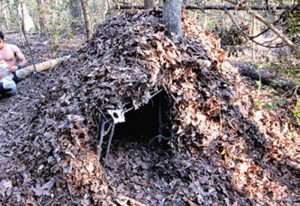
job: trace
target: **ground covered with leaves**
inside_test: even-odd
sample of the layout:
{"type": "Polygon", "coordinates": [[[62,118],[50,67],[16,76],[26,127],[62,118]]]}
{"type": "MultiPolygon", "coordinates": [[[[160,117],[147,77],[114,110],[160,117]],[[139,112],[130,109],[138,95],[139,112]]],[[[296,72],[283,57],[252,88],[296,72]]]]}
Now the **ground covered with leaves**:
{"type": "MultiPolygon", "coordinates": [[[[20,92],[18,96],[1,101],[0,108],[2,112],[0,130],[1,142],[1,171],[0,188],[1,204],[8,205],[207,205],[297,205],[300,201],[299,127],[293,114],[297,97],[297,87],[280,96],[284,101],[271,108],[267,107],[274,99],[274,95],[266,91],[256,88],[256,84],[241,76],[236,68],[231,66],[224,58],[225,54],[220,48],[220,40],[208,32],[197,27],[194,22],[184,19],[183,28],[185,35],[181,40],[168,35],[162,23],[161,11],[153,10],[142,12],[129,12],[113,18],[99,25],[91,41],[85,44],[74,53],[69,61],[55,70],[37,74],[19,84],[20,92]],[[108,140],[115,128],[115,118],[110,111],[119,111],[126,114],[140,109],[153,101],[154,96],[164,93],[168,103],[164,110],[163,121],[167,122],[163,129],[168,135],[161,138],[165,141],[152,143],[160,138],[143,136],[129,137],[125,132],[118,135],[125,137],[113,138],[108,159],[103,160],[105,149],[109,144],[108,140]]],[[[135,121],[135,127],[139,127],[139,121],[135,121]]],[[[149,113],[145,113],[144,118],[148,118],[149,113]]]]}

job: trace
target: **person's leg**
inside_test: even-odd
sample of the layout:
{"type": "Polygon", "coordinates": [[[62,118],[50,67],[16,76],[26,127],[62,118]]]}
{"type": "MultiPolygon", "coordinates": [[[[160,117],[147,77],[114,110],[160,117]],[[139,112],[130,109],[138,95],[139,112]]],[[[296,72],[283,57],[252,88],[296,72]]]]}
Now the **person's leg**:
{"type": "Polygon", "coordinates": [[[17,77],[16,72],[11,73],[13,74],[13,79],[16,84],[20,82],[21,80],[21,79],[17,77]]]}
{"type": "Polygon", "coordinates": [[[7,89],[3,87],[3,84],[4,83],[0,82],[0,100],[7,97],[12,96],[9,94],[10,90],[11,89],[7,89]]]}
{"type": "Polygon", "coordinates": [[[7,98],[5,97],[10,97],[16,95],[17,93],[16,83],[15,82],[11,80],[9,81],[4,80],[0,82],[0,99],[7,98]]]}

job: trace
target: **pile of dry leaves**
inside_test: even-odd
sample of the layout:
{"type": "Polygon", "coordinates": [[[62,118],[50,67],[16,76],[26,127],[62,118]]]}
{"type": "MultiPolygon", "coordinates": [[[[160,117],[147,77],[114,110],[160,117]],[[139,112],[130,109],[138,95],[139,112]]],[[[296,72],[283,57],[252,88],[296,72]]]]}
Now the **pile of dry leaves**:
{"type": "Polygon", "coordinates": [[[184,38],[179,40],[168,36],[162,22],[162,12],[157,10],[139,12],[129,12],[113,18],[98,27],[91,41],[82,46],[66,64],[42,76],[44,87],[35,102],[28,98],[17,97],[18,102],[5,112],[6,117],[1,126],[1,135],[12,140],[6,144],[6,156],[10,156],[15,165],[5,169],[6,175],[2,177],[0,183],[2,204],[39,205],[143,205],[294,205],[299,203],[299,130],[286,110],[289,102],[273,110],[256,109],[256,100],[262,96],[266,99],[271,98],[268,94],[258,93],[249,82],[239,75],[238,70],[224,61],[224,53],[220,48],[220,40],[187,20],[183,21],[184,38]],[[115,145],[110,149],[111,157],[104,170],[98,156],[103,154],[102,147],[107,146],[107,141],[113,133],[114,125],[127,112],[139,109],[150,101],[156,94],[164,91],[171,107],[167,112],[171,119],[169,143],[168,149],[153,149],[133,143],[115,145]]]}

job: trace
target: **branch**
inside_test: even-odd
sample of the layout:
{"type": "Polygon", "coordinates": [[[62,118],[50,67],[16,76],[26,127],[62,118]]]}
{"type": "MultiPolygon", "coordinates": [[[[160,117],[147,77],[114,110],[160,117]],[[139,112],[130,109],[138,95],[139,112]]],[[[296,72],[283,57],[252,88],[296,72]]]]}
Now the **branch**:
{"type": "Polygon", "coordinates": [[[113,120],[112,119],[111,125],[112,123],[112,126],[110,130],[111,132],[109,138],[109,140],[106,151],[105,160],[106,161],[108,160],[111,143],[114,135],[115,128],[115,124],[113,120]]]}
{"type": "MultiPolygon", "coordinates": [[[[183,8],[185,9],[192,10],[246,10],[242,7],[238,7],[227,5],[217,5],[211,4],[213,5],[205,5],[201,6],[193,5],[187,5],[183,8]]],[[[267,10],[270,8],[274,10],[286,10],[291,9],[294,7],[291,5],[272,5],[266,6],[258,5],[254,5],[249,7],[253,10],[267,10]]],[[[145,9],[144,6],[126,5],[121,5],[116,8],[117,9],[145,9]]]]}
{"type": "Polygon", "coordinates": [[[241,29],[239,25],[232,15],[231,13],[226,10],[225,11],[227,15],[228,13],[228,15],[234,24],[242,34],[243,35],[250,40],[259,45],[267,48],[275,48],[284,47],[281,45],[277,46],[273,46],[265,45],[262,43],[258,42],[255,40],[245,32],[243,31],[245,30],[241,29]]]}
{"type": "Polygon", "coordinates": [[[229,0],[225,0],[228,2],[237,6],[237,8],[241,7],[242,8],[246,11],[252,16],[264,24],[280,38],[291,50],[295,52],[297,58],[300,58],[300,49],[280,31],[279,30],[275,28],[273,24],[269,22],[260,15],[252,11],[251,8],[244,4],[235,2],[236,1],[229,0]]]}
{"type": "MultiPolygon", "coordinates": [[[[296,4],[298,5],[294,5],[291,9],[286,10],[280,14],[280,16],[271,24],[275,25],[282,19],[287,12],[292,12],[299,7],[299,4],[296,4]]],[[[258,37],[262,35],[270,30],[270,28],[267,28],[258,34],[254,36],[249,37],[252,39],[253,39],[258,37]]]]}

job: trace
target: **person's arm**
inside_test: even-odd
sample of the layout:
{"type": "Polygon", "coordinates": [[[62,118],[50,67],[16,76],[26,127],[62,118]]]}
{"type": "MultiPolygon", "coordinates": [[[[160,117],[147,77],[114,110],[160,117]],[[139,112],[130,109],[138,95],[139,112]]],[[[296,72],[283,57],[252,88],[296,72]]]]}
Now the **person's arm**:
{"type": "Polygon", "coordinates": [[[27,63],[26,57],[24,55],[21,51],[17,46],[13,45],[12,47],[13,51],[14,52],[17,59],[17,60],[21,61],[20,62],[16,64],[19,65],[21,67],[25,66],[27,63]]]}
{"type": "Polygon", "coordinates": [[[19,69],[27,64],[27,61],[24,55],[19,48],[15,45],[11,45],[11,48],[14,53],[16,57],[17,61],[21,61],[14,66],[11,66],[7,68],[9,72],[13,72],[19,69]]]}

